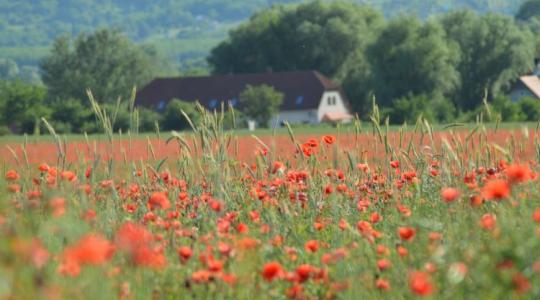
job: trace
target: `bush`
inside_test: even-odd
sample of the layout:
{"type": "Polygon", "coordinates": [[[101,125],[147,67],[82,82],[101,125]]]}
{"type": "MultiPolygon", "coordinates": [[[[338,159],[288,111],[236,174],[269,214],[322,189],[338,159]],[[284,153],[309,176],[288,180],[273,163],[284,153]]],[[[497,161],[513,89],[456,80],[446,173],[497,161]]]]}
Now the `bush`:
{"type": "Polygon", "coordinates": [[[176,99],[172,99],[168,104],[166,108],[163,116],[162,127],[165,130],[185,130],[191,128],[189,123],[180,111],[184,111],[195,125],[199,123],[201,117],[194,103],[186,102],[176,99]]]}
{"type": "Polygon", "coordinates": [[[540,121],[540,100],[532,98],[524,98],[518,102],[518,104],[524,116],[526,121],[540,121]]]}
{"type": "Polygon", "coordinates": [[[3,136],[11,134],[11,133],[10,129],[6,126],[4,125],[0,125],[0,136],[3,136]]]}
{"type": "Polygon", "coordinates": [[[51,118],[51,122],[54,128],[60,133],[83,133],[84,123],[95,122],[95,118],[88,104],[86,107],[79,99],[70,98],[66,100],[60,100],[54,101],[51,105],[52,111],[51,118]]]}
{"type": "Polygon", "coordinates": [[[144,108],[140,107],[142,108],[138,108],[139,120],[139,132],[151,132],[155,130],[155,123],[157,120],[160,125],[161,123],[161,115],[158,113],[150,109],[144,108]]]}
{"type": "MultiPolygon", "coordinates": [[[[490,104],[492,111],[492,118],[496,116],[500,117],[500,120],[506,122],[514,122],[525,121],[528,117],[523,113],[522,108],[519,103],[513,102],[507,97],[503,95],[499,95],[494,98],[490,104]]],[[[495,122],[495,119],[490,120],[495,122]]]]}
{"type": "Polygon", "coordinates": [[[434,120],[434,113],[432,110],[429,98],[424,95],[415,95],[409,94],[408,96],[395,100],[391,108],[386,108],[382,110],[383,115],[388,115],[392,124],[401,124],[405,122],[411,123],[415,123],[420,115],[421,116],[432,123],[434,120]]]}

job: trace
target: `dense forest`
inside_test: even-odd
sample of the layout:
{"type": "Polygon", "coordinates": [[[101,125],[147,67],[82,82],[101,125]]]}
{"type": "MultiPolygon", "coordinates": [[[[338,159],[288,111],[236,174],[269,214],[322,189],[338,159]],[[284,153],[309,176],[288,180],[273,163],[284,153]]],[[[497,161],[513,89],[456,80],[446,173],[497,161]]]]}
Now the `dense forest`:
{"type": "MultiPolygon", "coordinates": [[[[152,1],[138,0],[32,0],[22,1],[0,0],[0,58],[9,59],[17,63],[20,68],[27,66],[24,77],[36,77],[28,67],[37,66],[40,59],[46,55],[54,39],[61,35],[75,36],[82,32],[90,32],[100,28],[118,28],[134,41],[154,45],[161,55],[171,60],[178,67],[202,66],[210,49],[226,37],[227,31],[248,18],[256,11],[278,4],[299,3],[305,1],[293,0],[159,0],[152,1]]],[[[387,18],[405,12],[425,18],[431,15],[457,9],[467,8],[481,13],[492,12],[515,15],[522,1],[506,0],[356,0],[352,2],[369,5],[383,12],[387,18]]]]}

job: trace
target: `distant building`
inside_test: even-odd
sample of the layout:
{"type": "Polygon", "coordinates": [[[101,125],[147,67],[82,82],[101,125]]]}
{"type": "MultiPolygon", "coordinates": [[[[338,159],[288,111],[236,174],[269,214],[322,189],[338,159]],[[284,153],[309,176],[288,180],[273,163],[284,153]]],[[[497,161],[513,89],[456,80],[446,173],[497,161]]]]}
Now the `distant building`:
{"type": "Polygon", "coordinates": [[[526,97],[532,97],[530,98],[540,99],[540,78],[536,75],[531,75],[527,76],[521,76],[516,83],[512,86],[509,96],[511,100],[515,102],[520,100],[526,97]]]}
{"type": "Polygon", "coordinates": [[[229,102],[234,107],[240,109],[238,98],[247,85],[255,86],[265,84],[284,94],[284,98],[279,112],[271,121],[271,126],[276,123],[281,124],[285,121],[293,123],[316,124],[322,122],[348,122],[353,119],[347,98],[340,86],[334,83],[328,78],[316,71],[296,71],[292,72],[274,72],[255,74],[220,75],[200,77],[159,78],[152,81],[138,93],[136,104],[154,109],[161,113],[170,101],[175,98],[184,101],[197,101],[208,110],[220,110],[223,102],[227,108],[229,102]]]}
{"type": "Polygon", "coordinates": [[[521,76],[512,86],[510,90],[509,97],[511,100],[515,102],[527,97],[538,99],[540,99],[540,60],[536,59],[535,62],[536,68],[533,74],[525,76],[521,76]]]}

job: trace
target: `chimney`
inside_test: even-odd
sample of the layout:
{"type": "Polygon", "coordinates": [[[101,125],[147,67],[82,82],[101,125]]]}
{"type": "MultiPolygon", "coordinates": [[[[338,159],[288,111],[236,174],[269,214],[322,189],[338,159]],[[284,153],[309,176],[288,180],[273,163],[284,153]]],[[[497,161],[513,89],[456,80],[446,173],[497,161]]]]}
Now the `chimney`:
{"type": "Polygon", "coordinates": [[[540,58],[535,58],[534,62],[535,66],[534,68],[533,75],[539,76],[540,78],[540,58]]]}

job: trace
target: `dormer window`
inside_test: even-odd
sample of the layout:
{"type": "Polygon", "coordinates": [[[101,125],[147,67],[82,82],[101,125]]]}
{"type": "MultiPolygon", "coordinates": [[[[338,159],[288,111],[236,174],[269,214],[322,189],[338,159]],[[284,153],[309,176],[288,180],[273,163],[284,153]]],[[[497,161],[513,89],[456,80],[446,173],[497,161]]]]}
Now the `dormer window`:
{"type": "Polygon", "coordinates": [[[164,110],[166,106],[166,102],[164,100],[160,100],[162,101],[159,101],[156,107],[157,112],[158,111],[162,111],[164,110]]]}
{"type": "Polygon", "coordinates": [[[337,101],[336,102],[336,97],[334,96],[330,96],[327,98],[327,102],[328,106],[332,106],[336,105],[337,101]]]}
{"type": "Polygon", "coordinates": [[[211,99],[209,103],[209,107],[212,109],[215,109],[217,107],[218,101],[217,99],[211,99]]]}
{"type": "Polygon", "coordinates": [[[300,105],[303,103],[304,97],[302,96],[298,96],[295,101],[295,104],[299,106],[300,105]]]}

